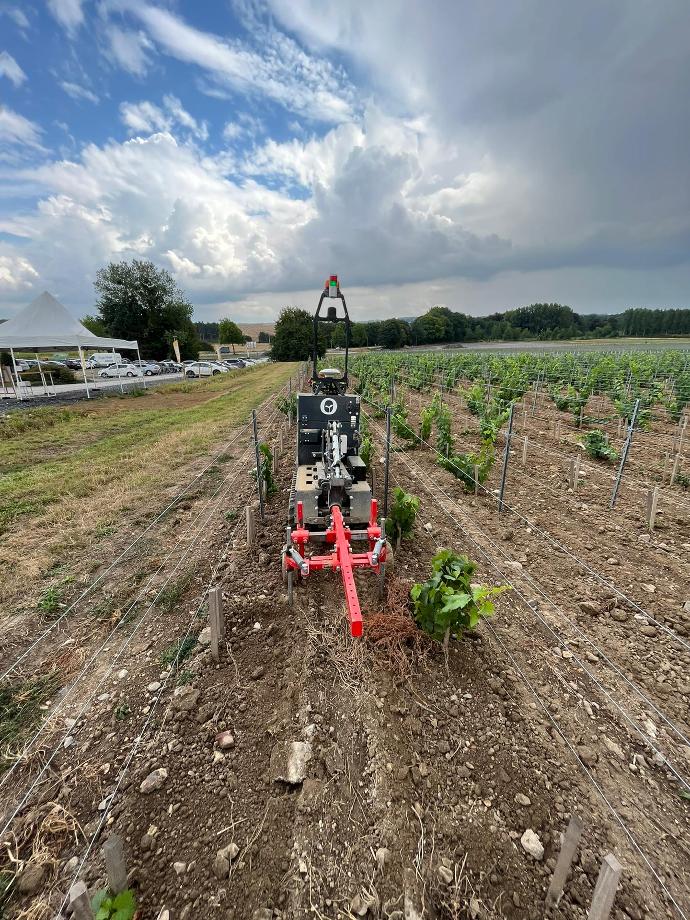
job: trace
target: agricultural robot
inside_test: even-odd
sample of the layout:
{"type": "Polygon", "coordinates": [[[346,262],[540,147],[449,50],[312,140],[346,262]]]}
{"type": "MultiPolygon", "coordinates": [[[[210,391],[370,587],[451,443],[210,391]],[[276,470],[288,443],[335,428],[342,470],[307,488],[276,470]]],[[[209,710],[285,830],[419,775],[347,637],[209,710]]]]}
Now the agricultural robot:
{"type": "Polygon", "coordinates": [[[377,503],[367,479],[367,468],[359,453],[360,396],[348,392],[348,360],[351,327],[347,306],[336,276],[332,275],[325,284],[313,321],[313,368],[310,382],[311,392],[297,393],[297,426],[296,465],[290,497],[286,543],[282,555],[283,574],[288,586],[288,597],[291,603],[295,580],[304,579],[314,572],[331,571],[339,574],[342,582],[351,634],[355,638],[362,635],[362,616],[354,575],[355,569],[369,569],[375,573],[383,584],[387,554],[384,518],[379,525],[377,503]],[[318,370],[318,347],[319,329],[321,323],[344,323],[345,335],[344,370],[329,368],[318,370]],[[307,546],[323,549],[324,553],[307,555],[307,546]],[[341,301],[343,314],[339,316],[334,300],[341,301]],[[353,544],[362,544],[361,551],[353,552],[353,544]],[[329,302],[324,315],[320,314],[324,301],[329,302]]]}

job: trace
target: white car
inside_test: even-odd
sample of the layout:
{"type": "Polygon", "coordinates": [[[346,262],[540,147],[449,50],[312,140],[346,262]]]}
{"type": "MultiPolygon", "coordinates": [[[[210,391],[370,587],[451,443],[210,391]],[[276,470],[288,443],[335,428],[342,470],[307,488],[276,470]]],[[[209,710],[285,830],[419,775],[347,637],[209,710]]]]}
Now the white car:
{"type": "Polygon", "coordinates": [[[228,373],[228,369],[216,362],[211,362],[201,361],[199,362],[194,362],[186,366],[185,372],[185,376],[190,377],[201,377],[217,375],[223,373],[228,373]]]}
{"type": "Polygon", "coordinates": [[[122,378],[127,377],[131,378],[136,376],[140,377],[144,375],[140,368],[132,364],[118,363],[120,364],[112,364],[107,367],[103,368],[98,372],[98,376],[102,378],[122,378]]]}

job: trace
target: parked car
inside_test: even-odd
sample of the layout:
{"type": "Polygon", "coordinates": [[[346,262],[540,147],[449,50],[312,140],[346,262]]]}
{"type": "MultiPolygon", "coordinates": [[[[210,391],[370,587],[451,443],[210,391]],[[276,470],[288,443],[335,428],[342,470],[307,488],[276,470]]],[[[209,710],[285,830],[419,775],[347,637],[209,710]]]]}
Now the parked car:
{"type": "Polygon", "coordinates": [[[116,363],[99,370],[98,376],[103,378],[110,377],[127,377],[144,376],[143,370],[134,364],[116,363]]]}
{"type": "Polygon", "coordinates": [[[217,375],[223,373],[228,373],[228,369],[215,362],[199,361],[187,365],[185,372],[186,376],[191,378],[196,377],[201,377],[217,375]]]}
{"type": "Polygon", "coordinates": [[[222,363],[225,367],[231,370],[241,369],[249,365],[242,359],[236,358],[230,359],[225,359],[222,363]]]}
{"type": "Polygon", "coordinates": [[[132,366],[140,368],[145,376],[151,376],[161,374],[161,369],[158,363],[151,361],[142,360],[132,361],[132,366]]]}
{"type": "Polygon", "coordinates": [[[163,360],[158,363],[162,373],[177,373],[183,371],[183,364],[176,362],[172,360],[163,360]]]}
{"type": "Polygon", "coordinates": [[[79,360],[74,358],[68,358],[65,363],[68,368],[74,370],[81,370],[81,364],[79,360]]]}

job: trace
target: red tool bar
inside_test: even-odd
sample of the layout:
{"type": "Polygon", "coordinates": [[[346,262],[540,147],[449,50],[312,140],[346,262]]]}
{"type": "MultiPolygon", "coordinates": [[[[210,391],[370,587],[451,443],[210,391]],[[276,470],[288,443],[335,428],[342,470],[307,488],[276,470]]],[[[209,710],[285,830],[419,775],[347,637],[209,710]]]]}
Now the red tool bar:
{"type": "Polygon", "coordinates": [[[362,637],[362,620],[361,609],[356,589],[350,552],[350,548],[345,529],[341,509],[335,504],[331,509],[335,538],[335,552],[340,569],[343,584],[345,592],[346,603],[352,637],[362,637]]]}

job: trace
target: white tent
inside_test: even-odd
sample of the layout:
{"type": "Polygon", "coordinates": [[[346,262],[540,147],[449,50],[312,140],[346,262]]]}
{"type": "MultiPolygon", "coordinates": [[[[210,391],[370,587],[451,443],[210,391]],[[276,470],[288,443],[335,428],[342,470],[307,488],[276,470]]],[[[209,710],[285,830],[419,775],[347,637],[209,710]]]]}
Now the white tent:
{"type": "MultiPolygon", "coordinates": [[[[25,307],[14,317],[0,324],[0,350],[7,349],[11,352],[15,375],[15,394],[19,399],[21,383],[14,354],[15,348],[25,350],[49,347],[78,348],[87,396],[90,396],[82,349],[129,349],[139,351],[137,341],[98,336],[91,332],[68,311],[66,307],[48,292],[44,292],[25,307]]],[[[44,389],[47,394],[46,384],[39,362],[44,389]]]]}
{"type": "Polygon", "coordinates": [[[0,324],[0,349],[49,347],[76,348],[80,347],[93,349],[104,348],[118,348],[138,350],[138,342],[97,336],[70,314],[66,307],[48,292],[44,292],[25,307],[14,317],[0,324]]]}

